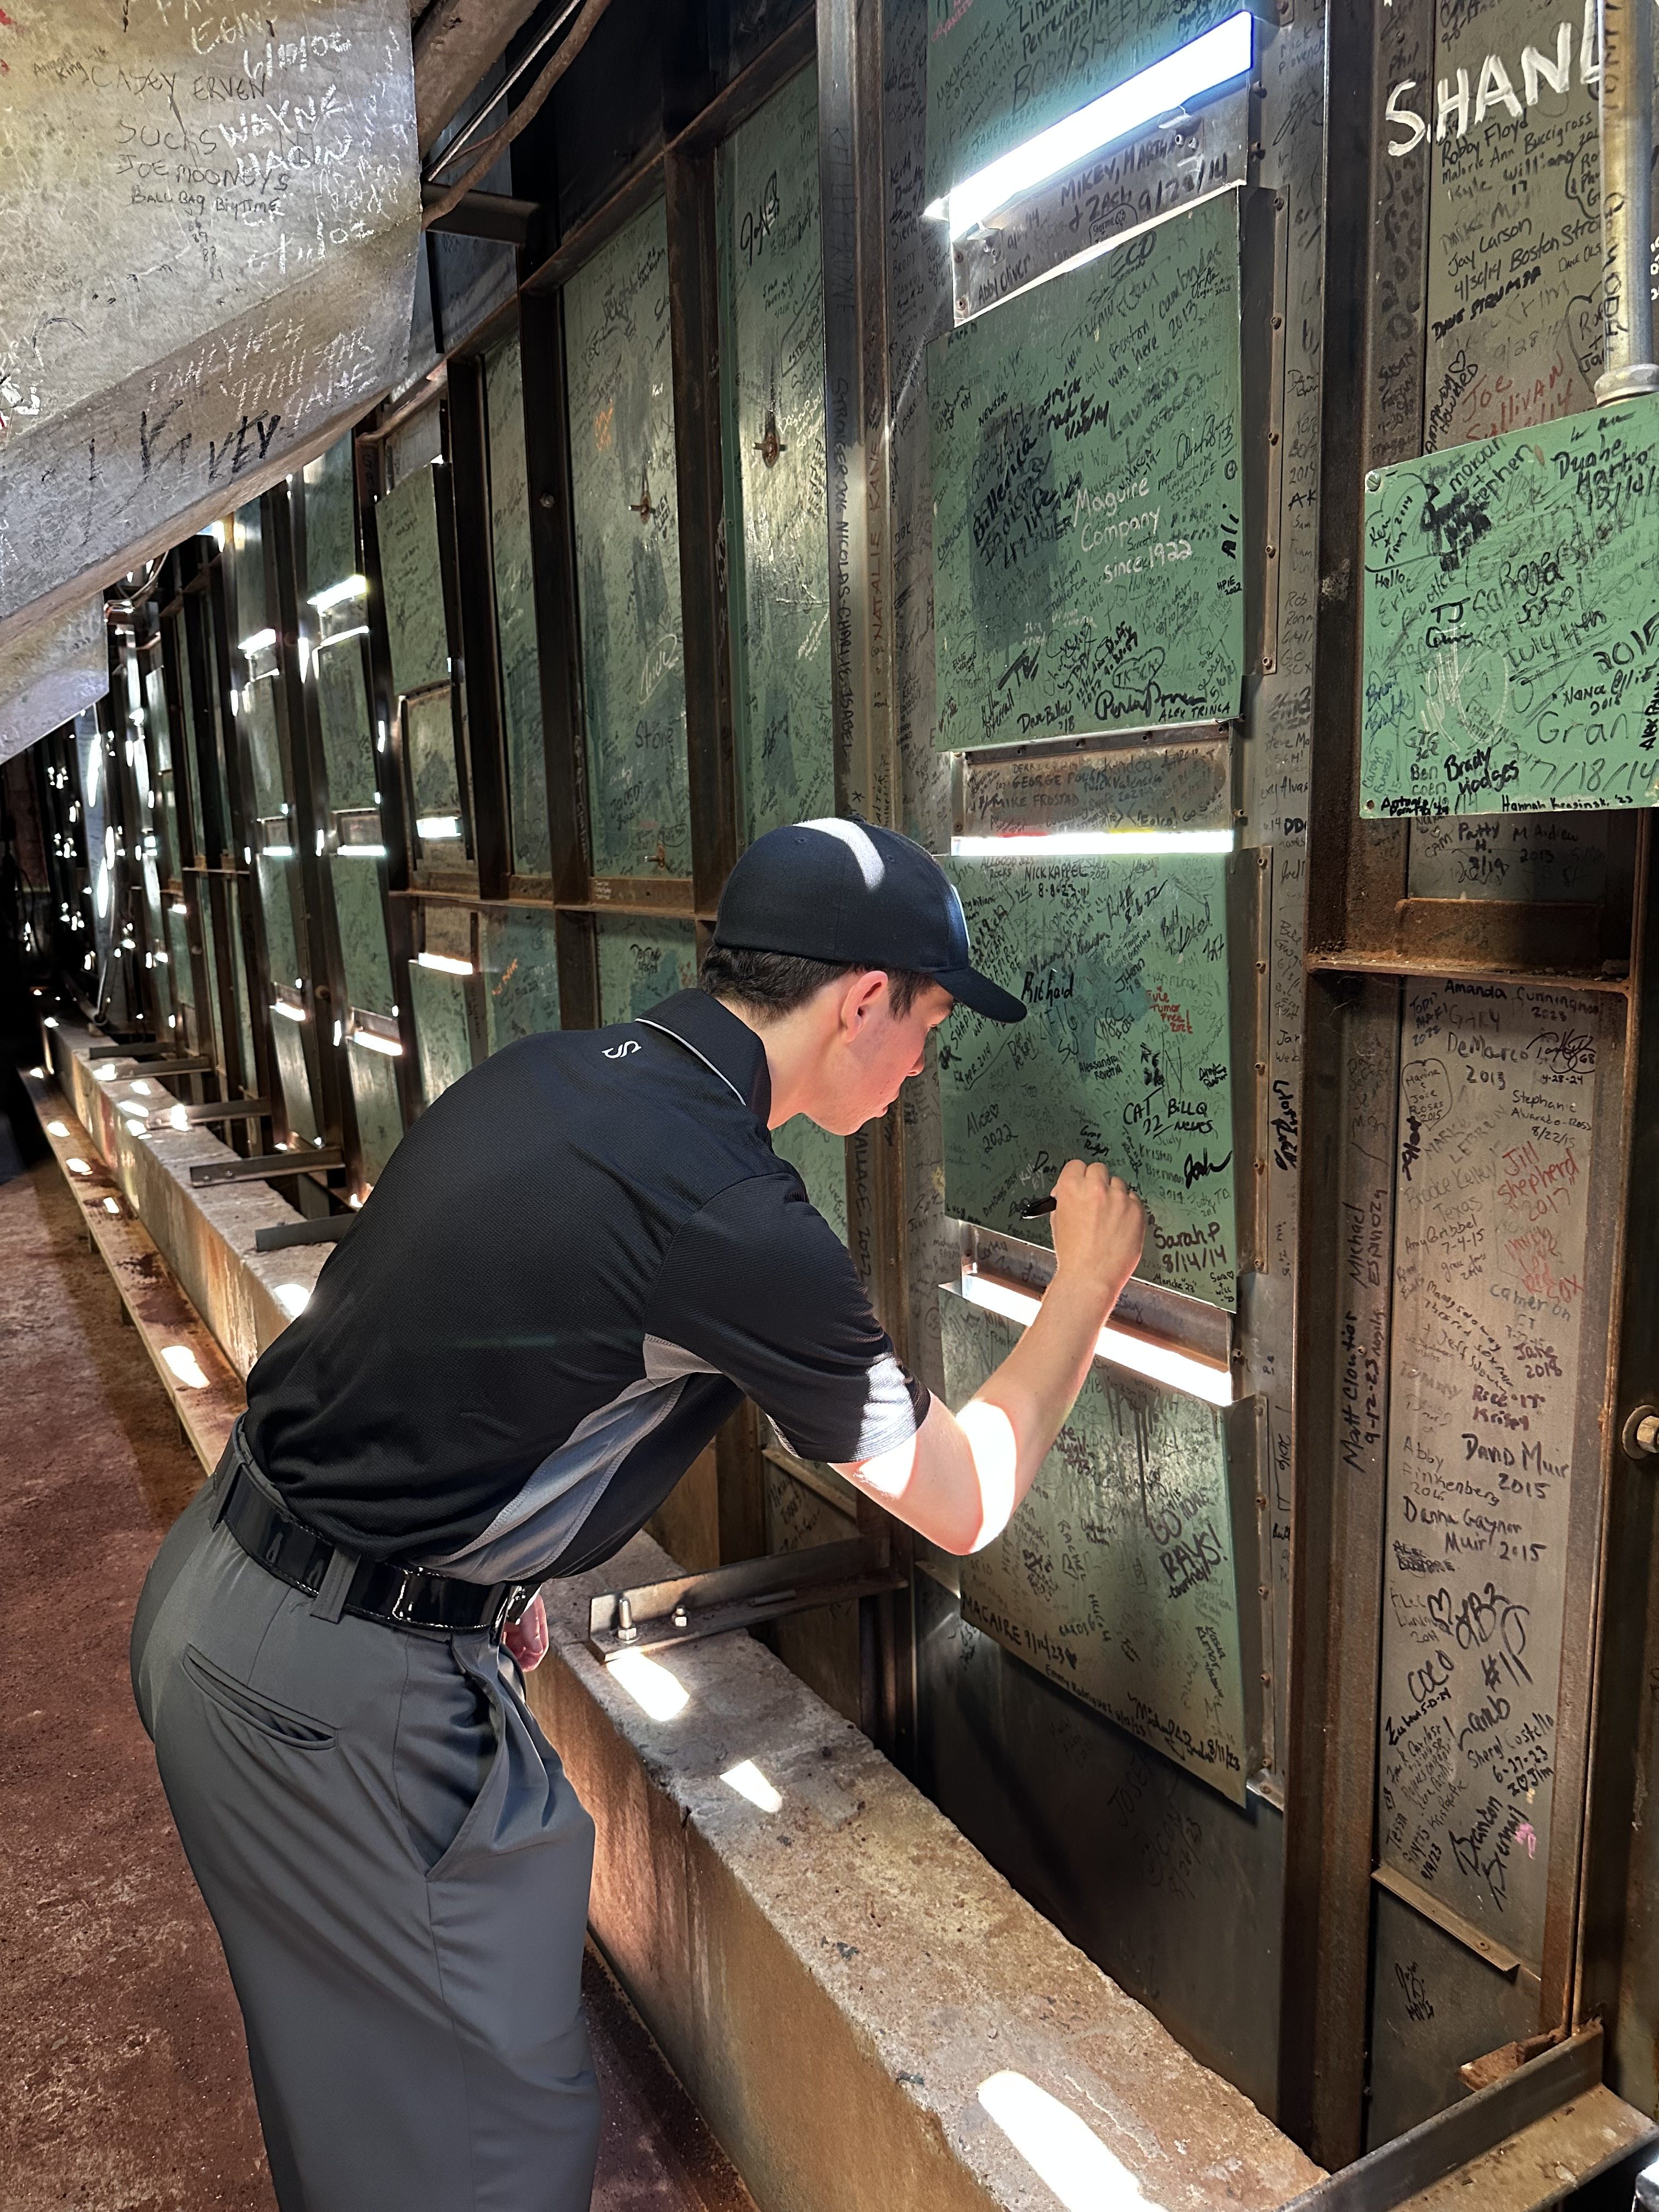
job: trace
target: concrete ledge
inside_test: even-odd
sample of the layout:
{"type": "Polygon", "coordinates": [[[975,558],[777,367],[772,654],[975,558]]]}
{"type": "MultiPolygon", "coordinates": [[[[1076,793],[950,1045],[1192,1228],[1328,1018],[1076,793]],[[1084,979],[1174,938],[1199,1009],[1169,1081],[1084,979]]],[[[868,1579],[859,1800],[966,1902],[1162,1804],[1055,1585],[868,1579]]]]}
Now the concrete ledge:
{"type": "Polygon", "coordinates": [[[160,1111],[173,1102],[159,1083],[145,1076],[143,1063],[123,1059],[91,1062],[88,1035],[61,1026],[49,1033],[54,1073],[76,1118],[84,1127],[101,1159],[239,1375],[245,1378],[259,1353],[281,1331],[292,1314],[276,1294],[280,1286],[295,1285],[308,1294],[331,1247],[295,1247],[267,1255],[254,1249],[258,1228],[301,1219],[295,1209],[263,1182],[198,1188],[189,1181],[191,1164],[234,1159],[232,1151],[205,1128],[137,1130],[119,1109],[123,1099],[160,1111]],[[112,1071],[106,1079],[93,1075],[94,1066],[112,1071]]]}
{"type": "Polygon", "coordinates": [[[54,1085],[32,1073],[21,1079],[74,1200],[81,1207],[90,1241],[105,1261],[123,1305],[172,1400],[186,1437],[205,1469],[215,1468],[246,1401],[241,1378],[235,1373],[104,1164],[88,1132],[54,1085]]]}
{"type": "Polygon", "coordinates": [[[547,1588],[555,1649],[531,1681],[532,1701],[599,1826],[591,1924],[640,2011],[765,2212],[869,2212],[869,2207],[988,2208],[1143,2201],[1172,2212],[1274,2207],[1312,2185],[1321,2172],[1239,2093],[1202,2066],[1015,1893],[920,1793],[757,1642],[738,1634],[681,1649],[655,1686],[685,1693],[679,1714],[655,1720],[584,1647],[589,1596],[672,1571],[656,1545],[637,1537],[603,1572],[547,1588]],[[765,1812],[720,1778],[748,1760],[782,1800],[765,1812]]]}

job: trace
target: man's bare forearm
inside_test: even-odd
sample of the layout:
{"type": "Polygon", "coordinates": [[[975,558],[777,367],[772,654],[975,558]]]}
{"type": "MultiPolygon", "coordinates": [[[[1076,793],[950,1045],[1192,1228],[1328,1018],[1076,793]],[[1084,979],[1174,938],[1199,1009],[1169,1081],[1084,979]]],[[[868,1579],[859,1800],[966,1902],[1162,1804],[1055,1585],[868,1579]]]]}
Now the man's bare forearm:
{"type": "Polygon", "coordinates": [[[1139,1255],[1145,1212],[1125,1186],[1073,1162],[1056,1185],[1056,1271],[1034,1320],[1006,1359],[957,1415],[935,1400],[915,1439],[899,1449],[842,1471],[929,1540],[957,1554],[981,1549],[1001,1532],[1035,1480],[1085,1379],[1098,1336],[1139,1255]]]}

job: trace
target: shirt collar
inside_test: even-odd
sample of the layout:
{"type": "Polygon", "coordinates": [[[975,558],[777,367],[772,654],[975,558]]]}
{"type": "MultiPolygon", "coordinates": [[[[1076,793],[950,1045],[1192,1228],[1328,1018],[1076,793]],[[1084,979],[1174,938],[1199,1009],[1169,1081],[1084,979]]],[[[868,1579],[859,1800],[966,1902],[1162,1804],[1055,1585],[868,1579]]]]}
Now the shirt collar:
{"type": "Polygon", "coordinates": [[[704,990],[684,989],[637,1018],[644,1024],[672,1036],[720,1076],[766,1127],[771,1100],[770,1073],[764,1048],[757,1032],[704,990]]]}

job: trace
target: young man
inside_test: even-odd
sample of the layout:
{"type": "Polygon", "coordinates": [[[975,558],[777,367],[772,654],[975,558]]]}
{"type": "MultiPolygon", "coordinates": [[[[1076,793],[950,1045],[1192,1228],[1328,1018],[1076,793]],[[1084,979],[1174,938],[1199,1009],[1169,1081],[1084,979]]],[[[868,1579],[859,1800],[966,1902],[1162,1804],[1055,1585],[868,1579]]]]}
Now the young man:
{"type": "Polygon", "coordinates": [[[848,1255],[767,1135],[797,1113],[844,1135],[888,1109],[955,1001],[1012,1022],[1024,1006],[972,968],[961,903],[937,863],[905,838],[852,821],[775,830],[744,854],[723,894],[702,987],[609,1030],[534,1036],[501,1051],[446,1092],[404,1139],[302,1314],[259,1360],[226,1459],[157,1555],[133,1628],[134,1686],[187,1854],[220,1931],[241,2006],[276,2197],[284,2212],[577,2212],[588,2203],[599,2116],[579,2003],[593,1831],[498,1648],[532,1667],[546,1648],[539,1583],[599,1565],[644,1523],[746,1392],[802,1455],[830,1462],[933,1541],[963,1553],[993,1540],[1032,1481],[1083,1382],[1098,1331],[1140,1253],[1140,1203],[1100,1167],[1071,1162],[1054,1186],[1056,1272],[1036,1321],[977,1396],[955,1416],[904,1370],[871,1311],[848,1255]]]}

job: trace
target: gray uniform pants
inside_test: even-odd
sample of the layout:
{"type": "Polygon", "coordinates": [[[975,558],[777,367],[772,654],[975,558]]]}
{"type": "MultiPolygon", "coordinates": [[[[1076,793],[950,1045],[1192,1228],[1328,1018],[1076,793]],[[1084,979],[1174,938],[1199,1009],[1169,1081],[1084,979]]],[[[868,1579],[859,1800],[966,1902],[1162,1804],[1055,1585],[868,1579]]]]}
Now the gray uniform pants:
{"type": "Polygon", "coordinates": [[[192,1869],[217,1926],[243,2014],[258,2108],[281,2212],[586,2212],[600,2117],[579,1996],[593,1825],[485,1637],[413,1634],[343,1615],[268,1574],[214,1518],[223,1466],[163,1542],[142,1595],[131,1638],[134,1690],[192,1869]]]}

